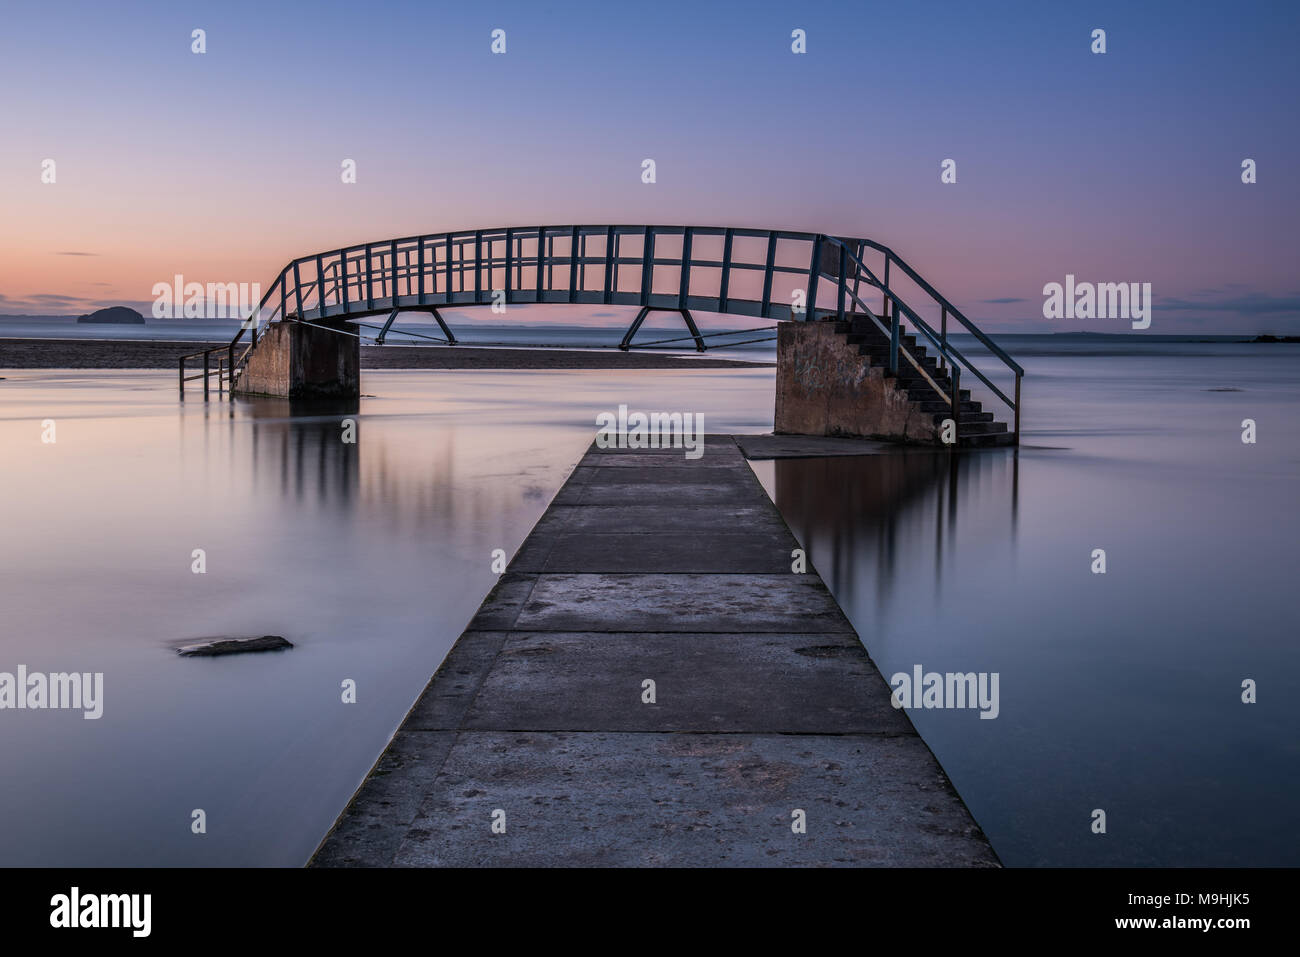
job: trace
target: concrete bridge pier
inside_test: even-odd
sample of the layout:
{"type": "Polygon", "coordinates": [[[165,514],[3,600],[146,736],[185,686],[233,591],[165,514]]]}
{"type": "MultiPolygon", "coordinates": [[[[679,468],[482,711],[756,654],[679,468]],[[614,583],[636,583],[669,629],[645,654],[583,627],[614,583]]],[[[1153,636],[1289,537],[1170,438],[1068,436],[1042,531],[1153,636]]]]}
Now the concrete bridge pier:
{"type": "Polygon", "coordinates": [[[231,390],[233,394],[286,397],[296,399],[359,399],[360,339],[346,321],[325,319],[310,323],[294,321],[272,323],[267,326],[231,390]]]}
{"type": "Polygon", "coordinates": [[[836,330],[835,321],[782,322],[778,329],[778,364],[774,431],[778,433],[823,436],[858,436],[929,444],[938,442],[938,431],[933,415],[924,413],[880,363],[860,354],[858,346],[836,330]]]}
{"type": "Polygon", "coordinates": [[[953,368],[929,355],[912,334],[901,336],[898,372],[889,371],[890,340],[869,318],[852,313],[844,322],[831,318],[779,323],[774,429],[777,434],[860,437],[949,448],[1012,445],[1018,438],[953,380],[953,368]]]}

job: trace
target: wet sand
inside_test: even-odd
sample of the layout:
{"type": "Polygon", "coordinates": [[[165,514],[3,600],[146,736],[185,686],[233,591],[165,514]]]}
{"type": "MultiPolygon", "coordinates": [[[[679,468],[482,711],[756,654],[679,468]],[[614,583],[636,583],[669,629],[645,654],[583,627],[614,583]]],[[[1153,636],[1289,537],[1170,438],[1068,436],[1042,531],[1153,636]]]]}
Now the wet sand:
{"type": "MultiPolygon", "coordinates": [[[[547,348],[488,348],[460,345],[452,347],[361,346],[362,369],[673,369],[770,366],[766,363],[706,357],[699,358],[652,353],[612,350],[588,351],[547,348]]],[[[38,339],[0,339],[0,369],[177,369],[180,356],[210,348],[221,347],[228,343],[38,339]]],[[[196,369],[201,359],[190,360],[191,367],[196,369]]]]}

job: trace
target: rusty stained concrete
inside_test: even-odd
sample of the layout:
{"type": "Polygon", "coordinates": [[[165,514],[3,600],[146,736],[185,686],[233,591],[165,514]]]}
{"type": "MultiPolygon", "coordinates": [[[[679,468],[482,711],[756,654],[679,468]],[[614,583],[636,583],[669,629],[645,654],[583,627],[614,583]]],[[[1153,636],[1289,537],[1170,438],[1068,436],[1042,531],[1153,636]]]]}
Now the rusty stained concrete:
{"type": "Polygon", "coordinates": [[[268,325],[256,345],[233,390],[234,394],[270,396],[310,399],[338,399],[357,398],[360,394],[360,340],[347,333],[356,331],[346,322],[326,320],[312,325],[294,322],[278,322],[268,325]]]}
{"type": "Polygon", "coordinates": [[[779,435],[851,436],[926,444],[939,444],[939,429],[930,413],[925,412],[886,376],[884,366],[874,365],[838,332],[833,321],[781,322],[778,329],[778,361],[774,431],[779,435]]]}

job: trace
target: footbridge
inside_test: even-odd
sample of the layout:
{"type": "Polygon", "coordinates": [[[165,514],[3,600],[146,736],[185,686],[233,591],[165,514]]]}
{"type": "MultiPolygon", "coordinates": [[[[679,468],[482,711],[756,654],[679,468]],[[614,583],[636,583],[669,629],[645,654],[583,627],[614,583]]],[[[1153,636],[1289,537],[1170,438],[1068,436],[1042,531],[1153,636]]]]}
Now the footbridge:
{"type": "Polygon", "coordinates": [[[293,394],[355,392],[360,340],[384,344],[399,314],[425,311],[434,317],[442,336],[401,332],[451,346],[457,339],[439,309],[474,305],[557,304],[640,307],[617,348],[631,349],[685,342],[704,352],[711,337],[725,335],[730,346],[741,333],[769,336],[778,322],[777,430],[810,434],[868,435],[947,444],[1017,444],[1020,427],[1022,367],[890,248],[873,240],[793,231],[709,226],[567,225],[476,229],[383,240],[300,257],[284,267],[229,345],[180,358],[180,386],[201,378],[206,397],[211,379],[237,393],[293,394]],[[680,313],[684,335],[637,344],[635,340],[650,312],[680,313]],[[770,325],[721,333],[701,333],[692,312],[751,317],[770,325]],[[998,422],[960,383],[975,381],[1006,419],[998,422]],[[950,331],[974,337],[961,350],[950,338],[950,331]]]}

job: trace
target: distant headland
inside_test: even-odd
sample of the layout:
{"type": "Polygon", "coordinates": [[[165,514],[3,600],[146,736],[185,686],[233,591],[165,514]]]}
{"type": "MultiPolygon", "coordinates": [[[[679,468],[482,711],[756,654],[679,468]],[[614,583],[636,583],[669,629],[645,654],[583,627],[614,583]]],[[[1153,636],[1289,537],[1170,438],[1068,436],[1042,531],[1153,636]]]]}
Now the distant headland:
{"type": "Polygon", "coordinates": [[[121,306],[116,306],[98,310],[92,313],[79,316],[76,321],[82,323],[131,324],[145,324],[145,320],[142,314],[132,308],[121,306]]]}

